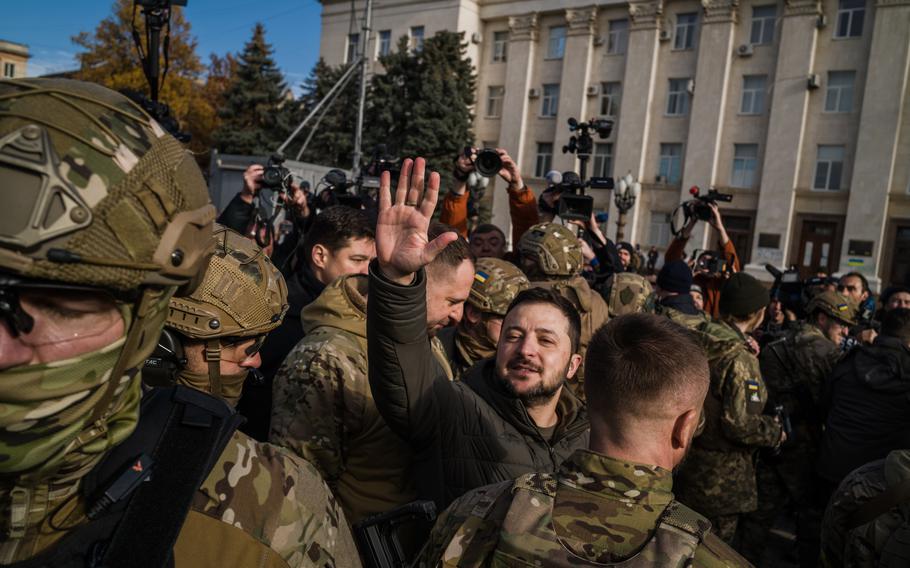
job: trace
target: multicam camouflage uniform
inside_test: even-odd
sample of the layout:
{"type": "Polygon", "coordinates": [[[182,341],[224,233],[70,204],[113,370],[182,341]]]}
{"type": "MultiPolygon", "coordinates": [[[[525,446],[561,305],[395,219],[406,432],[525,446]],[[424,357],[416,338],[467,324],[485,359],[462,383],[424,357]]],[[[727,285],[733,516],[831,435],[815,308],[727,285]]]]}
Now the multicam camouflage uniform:
{"type": "Polygon", "coordinates": [[[910,482],[910,449],[892,451],[885,459],[873,461],[855,470],[843,480],[830,502],[824,517],[821,534],[822,547],[820,564],[825,568],[856,567],[871,567],[896,568],[910,566],[910,501],[906,497],[906,487],[910,482]],[[881,498],[883,493],[897,489],[904,485],[903,498],[898,497],[886,498],[885,506],[870,504],[873,500],[881,498]],[[865,515],[863,508],[874,506],[875,512],[865,515]],[[866,522],[859,516],[874,517],[866,522]]]}
{"type": "Polygon", "coordinates": [[[746,562],[710,531],[710,524],[705,518],[674,500],[672,490],[672,473],[659,467],[626,462],[585,450],[577,450],[555,474],[543,473],[528,474],[512,481],[487,486],[471,491],[456,501],[440,516],[420,559],[419,566],[546,566],[551,567],[600,566],[620,563],[624,566],[748,566],[746,562]]]}
{"type": "MultiPolygon", "coordinates": [[[[533,286],[553,289],[572,302],[578,311],[581,319],[581,328],[579,353],[583,359],[589,342],[595,331],[610,319],[608,308],[602,296],[591,289],[586,281],[579,273],[583,265],[581,246],[577,238],[569,228],[553,223],[543,223],[532,226],[522,237],[518,246],[522,259],[522,263],[533,286]]],[[[584,399],[584,370],[583,364],[573,378],[567,382],[577,396],[584,399]]]]}
{"type": "MultiPolygon", "coordinates": [[[[509,306],[518,294],[529,287],[529,280],[515,265],[500,259],[489,257],[478,259],[475,265],[475,278],[467,301],[483,314],[483,318],[504,318],[509,306]]],[[[457,327],[444,329],[437,335],[452,367],[455,379],[459,379],[478,361],[495,356],[497,345],[488,338],[482,321],[472,326],[464,316],[457,327]]]]}
{"type": "MultiPolygon", "coordinates": [[[[813,465],[817,458],[823,423],[820,396],[824,384],[843,354],[839,346],[828,339],[817,325],[805,322],[780,339],[772,342],[764,347],[759,358],[762,375],[767,385],[771,402],[784,408],[792,428],[792,436],[776,456],[767,452],[760,454],[757,466],[758,509],[743,518],[743,553],[757,564],[765,547],[768,535],[778,514],[788,506],[797,512],[797,533],[802,545],[817,538],[821,511],[812,511],[813,479],[813,465]]],[[[849,325],[854,325],[856,307],[845,297],[833,290],[817,294],[807,305],[807,313],[813,314],[820,311],[849,325]]]]}
{"type": "Polygon", "coordinates": [[[350,522],[356,523],[368,514],[385,511],[416,499],[416,491],[407,471],[412,455],[410,448],[390,430],[380,415],[373,399],[367,375],[366,310],[368,279],[364,274],[341,277],[328,286],[318,298],[302,311],[302,320],[306,333],[305,338],[291,351],[275,378],[270,440],[309,460],[319,468],[338,497],[350,522]]]}
{"type": "Polygon", "coordinates": [[[711,384],[704,405],[705,430],[693,441],[693,446],[677,477],[677,495],[682,502],[708,516],[718,535],[727,542],[732,542],[740,514],[756,510],[757,505],[756,482],[753,455],[758,448],[776,446],[781,436],[781,426],[770,416],[762,415],[768,394],[760,372],[757,358],[746,348],[746,338],[738,329],[727,323],[708,322],[698,327],[696,332],[709,360],[711,384]]]}

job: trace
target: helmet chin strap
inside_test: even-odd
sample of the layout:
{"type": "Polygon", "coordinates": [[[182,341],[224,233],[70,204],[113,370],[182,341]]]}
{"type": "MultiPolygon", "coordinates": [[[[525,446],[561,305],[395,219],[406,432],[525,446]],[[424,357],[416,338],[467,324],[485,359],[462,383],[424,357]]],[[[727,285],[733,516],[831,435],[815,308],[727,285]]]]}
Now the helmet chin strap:
{"type": "Polygon", "coordinates": [[[205,361],[207,361],[210,384],[210,393],[220,398],[223,398],[221,375],[220,371],[221,351],[221,343],[219,339],[210,339],[206,341],[204,352],[205,361]]]}

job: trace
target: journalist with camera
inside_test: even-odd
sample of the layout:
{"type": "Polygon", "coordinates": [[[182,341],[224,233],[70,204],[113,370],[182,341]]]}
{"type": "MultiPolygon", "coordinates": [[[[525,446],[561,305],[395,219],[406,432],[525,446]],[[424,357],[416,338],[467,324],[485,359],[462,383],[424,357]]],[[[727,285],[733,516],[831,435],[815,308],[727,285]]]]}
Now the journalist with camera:
{"type": "Polygon", "coordinates": [[[702,252],[697,258],[693,271],[694,275],[693,280],[703,291],[704,311],[713,317],[719,317],[720,290],[730,275],[741,270],[740,260],[734,245],[726,231],[721,214],[716,201],[730,201],[732,196],[712,191],[702,197],[696,187],[691,191],[696,198],[681,205],[686,222],[667,249],[664,262],[683,259],[685,248],[697,223],[704,220],[716,231],[718,250],[702,252]]]}

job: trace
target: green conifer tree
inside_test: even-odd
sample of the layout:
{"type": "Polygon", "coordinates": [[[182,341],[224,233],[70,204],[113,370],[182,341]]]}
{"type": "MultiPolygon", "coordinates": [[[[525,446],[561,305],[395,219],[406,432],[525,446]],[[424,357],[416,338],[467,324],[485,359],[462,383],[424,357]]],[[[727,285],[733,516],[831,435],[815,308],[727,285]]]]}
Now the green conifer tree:
{"type": "MultiPolygon", "coordinates": [[[[294,157],[315,127],[315,132],[301,159],[302,161],[346,169],[350,169],[353,150],[353,134],[355,130],[359,92],[358,87],[359,74],[355,71],[356,76],[352,77],[331,103],[327,103],[311,120],[289,147],[287,154],[294,157]],[[319,122],[319,115],[326,111],[319,122]]],[[[326,95],[346,71],[348,66],[331,67],[320,58],[302,85],[302,93],[298,101],[298,108],[293,125],[296,127],[326,95]]]]}
{"type": "Polygon", "coordinates": [[[287,96],[287,88],[282,75],[272,57],[273,49],[266,41],[264,26],[258,22],[253,29],[253,35],[240,56],[232,83],[224,94],[225,105],[218,111],[222,123],[215,135],[216,145],[221,152],[235,154],[267,155],[276,150],[290,132],[294,101],[287,96]]]}

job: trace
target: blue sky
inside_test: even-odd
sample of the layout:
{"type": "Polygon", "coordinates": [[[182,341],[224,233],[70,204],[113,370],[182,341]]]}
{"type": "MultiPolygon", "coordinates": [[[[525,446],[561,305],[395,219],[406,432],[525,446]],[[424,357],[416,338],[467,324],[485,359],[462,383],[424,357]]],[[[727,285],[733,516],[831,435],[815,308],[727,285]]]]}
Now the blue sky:
{"type": "MultiPolygon", "coordinates": [[[[259,20],[265,25],[268,40],[273,46],[276,61],[291,86],[297,87],[318,59],[319,45],[321,4],[316,0],[189,0],[185,15],[198,42],[197,52],[205,63],[210,53],[240,52],[250,37],[253,24],[259,20]]],[[[0,21],[0,39],[28,44],[32,57],[29,62],[29,76],[75,68],[76,47],[69,38],[83,31],[93,31],[97,24],[111,13],[113,2],[108,0],[3,0],[2,5],[3,17],[0,21]]]]}

